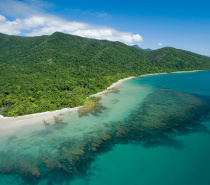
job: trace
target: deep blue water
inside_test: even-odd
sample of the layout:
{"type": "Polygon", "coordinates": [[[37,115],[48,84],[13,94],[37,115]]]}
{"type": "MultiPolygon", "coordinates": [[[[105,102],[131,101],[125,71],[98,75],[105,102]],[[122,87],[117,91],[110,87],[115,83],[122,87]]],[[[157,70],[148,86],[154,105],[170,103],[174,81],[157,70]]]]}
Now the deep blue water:
{"type": "Polygon", "coordinates": [[[209,117],[210,113],[210,71],[203,72],[183,73],[146,76],[129,80],[118,85],[119,93],[111,93],[103,96],[101,103],[106,108],[98,112],[85,116],[80,116],[76,113],[67,114],[60,117],[61,124],[53,124],[47,125],[41,124],[31,130],[27,128],[15,133],[2,137],[0,141],[0,184],[9,184],[13,185],[24,184],[55,185],[65,184],[78,185],[194,185],[210,185],[210,121],[209,117]]]}
{"type": "Polygon", "coordinates": [[[174,73],[159,75],[155,75],[143,77],[138,80],[137,83],[141,84],[145,84],[160,88],[164,88],[179,91],[191,93],[195,93],[196,94],[210,96],[210,76],[209,71],[202,71],[200,72],[192,72],[174,73]]]}

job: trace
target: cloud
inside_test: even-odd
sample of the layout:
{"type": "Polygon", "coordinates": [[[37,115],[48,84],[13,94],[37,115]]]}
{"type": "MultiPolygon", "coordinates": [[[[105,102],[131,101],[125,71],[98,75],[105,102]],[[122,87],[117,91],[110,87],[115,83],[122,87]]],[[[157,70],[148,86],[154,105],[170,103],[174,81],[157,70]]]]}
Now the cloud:
{"type": "MultiPolygon", "coordinates": [[[[11,35],[37,36],[44,35],[50,35],[57,31],[71,34],[89,38],[93,38],[102,40],[119,41],[129,45],[139,44],[144,40],[139,34],[135,34],[128,32],[123,32],[116,30],[112,28],[94,25],[89,24],[81,22],[70,21],[51,14],[45,13],[46,9],[53,6],[53,4],[47,3],[43,1],[37,0],[28,0],[22,1],[7,0],[0,2],[0,19],[0,32],[11,35]],[[13,17],[13,20],[10,18],[13,17]]],[[[97,16],[109,16],[105,13],[104,13],[97,16]]]]}
{"type": "Polygon", "coordinates": [[[158,43],[159,47],[160,46],[164,45],[162,43],[158,43]]]}
{"type": "Polygon", "coordinates": [[[110,28],[96,28],[90,27],[89,29],[79,30],[76,31],[72,33],[72,34],[81,36],[89,38],[93,38],[102,40],[119,41],[129,45],[133,45],[133,44],[142,42],[143,40],[143,38],[138,34],[134,35],[130,33],[125,32],[121,32],[110,28]]]}
{"type": "Polygon", "coordinates": [[[93,38],[102,40],[119,41],[129,45],[138,44],[144,40],[139,34],[134,34],[127,32],[121,32],[111,28],[103,27],[89,24],[85,23],[72,21],[68,21],[52,15],[36,15],[28,18],[22,19],[16,19],[13,21],[8,21],[5,16],[0,15],[0,32],[5,33],[11,35],[17,35],[27,31],[26,36],[31,36],[50,35],[57,31],[71,34],[89,38],[93,38]]]}
{"type": "Polygon", "coordinates": [[[17,19],[14,21],[7,21],[6,17],[5,17],[1,15],[0,16],[0,31],[1,33],[5,33],[11,35],[15,35],[20,34],[20,30],[21,26],[19,20],[17,19]]]}
{"type": "Polygon", "coordinates": [[[3,0],[5,1],[0,1],[0,12],[5,15],[7,16],[16,17],[22,18],[27,16],[44,14],[45,13],[45,9],[47,9],[54,6],[52,3],[48,3],[41,0],[27,0],[23,1],[7,0],[3,0]]]}

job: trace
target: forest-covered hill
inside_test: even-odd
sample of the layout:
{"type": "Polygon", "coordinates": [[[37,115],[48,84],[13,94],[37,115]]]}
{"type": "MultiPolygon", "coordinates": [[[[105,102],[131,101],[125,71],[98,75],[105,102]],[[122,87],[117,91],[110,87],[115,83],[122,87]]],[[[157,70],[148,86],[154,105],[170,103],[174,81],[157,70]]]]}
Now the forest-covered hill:
{"type": "Polygon", "coordinates": [[[105,89],[113,83],[120,79],[131,76],[137,76],[142,74],[162,72],[167,72],[187,70],[201,70],[210,69],[210,58],[187,51],[167,47],[157,50],[148,51],[123,44],[119,42],[114,42],[84,38],[67,34],[56,32],[50,36],[28,37],[10,36],[0,33],[0,114],[7,116],[15,116],[60,109],[66,107],[75,107],[83,104],[85,99],[90,95],[96,93],[105,89]]]}

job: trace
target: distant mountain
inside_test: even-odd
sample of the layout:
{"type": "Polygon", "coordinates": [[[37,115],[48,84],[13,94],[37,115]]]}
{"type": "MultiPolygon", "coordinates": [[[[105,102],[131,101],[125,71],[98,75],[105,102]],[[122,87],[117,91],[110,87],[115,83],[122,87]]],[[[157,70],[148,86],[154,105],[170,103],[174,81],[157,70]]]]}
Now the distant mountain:
{"type": "Polygon", "coordinates": [[[7,116],[14,116],[59,109],[66,107],[75,107],[83,104],[86,98],[90,95],[105,89],[113,83],[122,78],[150,73],[167,72],[187,70],[197,70],[210,69],[210,58],[190,52],[169,47],[159,49],[148,52],[140,48],[129,46],[119,42],[112,42],[104,40],[99,40],[84,38],[62,33],[56,32],[50,36],[29,37],[9,36],[4,34],[0,34],[0,67],[1,71],[0,76],[0,114],[7,116]]]}
{"type": "MultiPolygon", "coordinates": [[[[143,49],[137,45],[133,45],[133,47],[140,49],[143,49]]],[[[143,50],[147,51],[151,51],[153,50],[149,48],[147,48],[143,50]]]]}
{"type": "Polygon", "coordinates": [[[148,51],[150,51],[148,52],[153,51],[152,49],[148,48],[147,48],[143,50],[148,51]]]}
{"type": "Polygon", "coordinates": [[[143,49],[137,45],[133,45],[133,47],[140,49],[143,49]]]}

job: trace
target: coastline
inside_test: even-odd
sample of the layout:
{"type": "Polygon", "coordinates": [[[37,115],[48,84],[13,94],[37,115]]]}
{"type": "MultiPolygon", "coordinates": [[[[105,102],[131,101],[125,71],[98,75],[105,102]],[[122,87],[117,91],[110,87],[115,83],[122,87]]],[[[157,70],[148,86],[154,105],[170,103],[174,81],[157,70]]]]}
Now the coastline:
{"type": "MultiPolygon", "coordinates": [[[[77,106],[79,107],[69,108],[64,108],[60,110],[50,111],[39,113],[37,113],[26,115],[14,117],[5,117],[1,115],[0,116],[0,137],[3,135],[5,135],[20,129],[21,128],[27,126],[38,124],[42,124],[45,122],[43,121],[50,122],[54,121],[54,117],[61,116],[59,115],[75,112],[82,106],[77,106]]],[[[92,96],[100,96],[107,92],[108,92],[109,89],[114,87],[126,80],[133,78],[135,78],[134,75],[133,77],[129,77],[127,78],[121,79],[117,82],[114,83],[104,91],[91,95],[92,96]]]]}
{"type": "Polygon", "coordinates": [[[194,70],[190,71],[178,71],[172,72],[158,73],[154,73],[137,76],[140,77],[145,76],[158,75],[169,74],[182,73],[186,73],[195,72],[206,71],[204,70],[194,70]]]}
{"type": "MultiPolygon", "coordinates": [[[[22,116],[12,117],[5,117],[1,115],[0,116],[0,136],[3,135],[16,131],[25,126],[28,126],[36,124],[43,124],[44,120],[48,122],[49,122],[53,121],[55,116],[59,116],[63,114],[74,112],[78,110],[81,106],[77,107],[71,108],[66,108],[59,110],[45,112],[32,114],[22,116]]],[[[149,74],[141,75],[136,77],[134,76],[118,80],[118,81],[114,83],[104,91],[91,95],[92,96],[100,96],[107,92],[108,92],[108,90],[127,80],[134,78],[138,78],[140,77],[154,75],[169,74],[171,73],[151,73],[153,74],[149,74]]],[[[198,72],[203,70],[194,70],[192,71],[184,71],[170,72],[173,73],[177,73],[194,72],[198,72]]]]}

